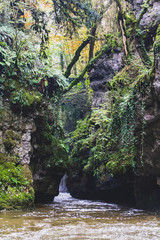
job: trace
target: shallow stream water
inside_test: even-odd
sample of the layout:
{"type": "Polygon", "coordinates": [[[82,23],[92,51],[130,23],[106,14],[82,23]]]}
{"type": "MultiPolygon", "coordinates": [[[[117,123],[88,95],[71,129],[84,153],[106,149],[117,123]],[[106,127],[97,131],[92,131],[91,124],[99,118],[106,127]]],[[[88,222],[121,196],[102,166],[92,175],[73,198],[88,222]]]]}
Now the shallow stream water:
{"type": "Polygon", "coordinates": [[[87,239],[126,240],[160,240],[160,213],[148,212],[141,210],[127,208],[113,204],[96,201],[80,200],[72,198],[69,193],[61,193],[58,197],[55,198],[53,204],[40,206],[31,211],[3,212],[0,213],[0,239],[15,240],[23,239],[24,240],[48,240],[57,239],[55,240],[63,239],[67,240],[72,239],[76,240],[79,239],[87,239]]]}

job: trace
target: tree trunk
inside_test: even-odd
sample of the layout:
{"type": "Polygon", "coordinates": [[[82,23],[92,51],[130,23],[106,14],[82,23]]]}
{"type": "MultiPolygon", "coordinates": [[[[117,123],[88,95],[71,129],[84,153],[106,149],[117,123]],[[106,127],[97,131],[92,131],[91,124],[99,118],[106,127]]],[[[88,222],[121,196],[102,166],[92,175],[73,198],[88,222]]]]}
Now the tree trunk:
{"type": "Polygon", "coordinates": [[[100,53],[90,60],[86,66],[85,67],[81,74],[72,81],[69,86],[68,89],[64,90],[64,93],[68,92],[70,89],[82,80],[85,74],[93,65],[97,60],[106,50],[105,46],[101,49],[100,53]]]}
{"type": "Polygon", "coordinates": [[[64,74],[65,77],[69,77],[71,73],[71,70],[75,64],[78,60],[82,51],[90,41],[90,36],[85,40],[83,41],[81,45],[80,45],[76,51],[74,56],[68,66],[64,74]]]}
{"type": "Polygon", "coordinates": [[[89,54],[89,62],[93,57],[94,49],[95,41],[95,37],[97,28],[97,24],[95,23],[94,23],[92,28],[91,31],[91,35],[90,33],[91,37],[90,43],[89,54]]]}

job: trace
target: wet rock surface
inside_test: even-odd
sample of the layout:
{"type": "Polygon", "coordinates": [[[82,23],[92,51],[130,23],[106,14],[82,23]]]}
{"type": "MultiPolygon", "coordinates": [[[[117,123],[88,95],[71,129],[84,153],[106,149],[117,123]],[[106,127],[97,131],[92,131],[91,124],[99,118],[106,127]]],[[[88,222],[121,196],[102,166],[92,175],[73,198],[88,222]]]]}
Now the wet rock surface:
{"type": "MultiPolygon", "coordinates": [[[[147,12],[148,13],[145,13],[140,23],[141,29],[143,30],[143,34],[145,37],[144,39],[146,47],[150,47],[153,44],[155,35],[156,35],[156,30],[158,26],[160,23],[160,13],[159,15],[160,9],[160,2],[157,0],[153,0],[149,2],[149,8],[147,12]]],[[[133,3],[133,8],[135,12],[136,17],[137,19],[141,11],[142,7],[145,2],[145,0],[134,0],[133,3]]]]}
{"type": "Polygon", "coordinates": [[[4,100],[2,105],[3,107],[1,118],[2,118],[0,129],[1,134],[2,138],[1,142],[1,152],[5,152],[6,150],[5,142],[6,142],[7,145],[7,141],[3,141],[7,138],[8,140],[8,146],[9,144],[9,140],[16,141],[14,142],[13,142],[9,149],[9,145],[7,148],[8,151],[20,158],[20,163],[23,165],[27,164],[28,165],[30,164],[31,150],[32,149],[31,144],[31,136],[32,132],[34,132],[36,128],[33,117],[32,115],[24,116],[20,115],[15,112],[12,111],[8,102],[4,100]],[[10,131],[11,136],[7,136],[7,131],[10,131]]]}
{"type": "Polygon", "coordinates": [[[137,206],[141,207],[152,208],[160,208],[159,197],[160,199],[160,187],[159,183],[160,171],[160,157],[159,159],[160,153],[160,99],[159,95],[160,91],[159,89],[160,83],[160,58],[159,53],[155,53],[155,72],[154,79],[152,85],[148,88],[150,89],[142,100],[145,105],[145,109],[141,117],[141,120],[139,124],[141,130],[144,126],[144,134],[140,140],[141,142],[137,148],[139,155],[136,160],[137,164],[137,171],[135,177],[135,194],[137,206]]]}
{"type": "Polygon", "coordinates": [[[124,55],[122,50],[118,48],[112,53],[109,52],[107,55],[107,53],[103,54],[101,58],[97,60],[96,65],[95,63],[93,67],[89,74],[91,85],[91,87],[94,91],[94,95],[92,101],[92,107],[98,107],[106,101],[107,93],[107,82],[111,80],[116,73],[122,69],[123,65],[123,59],[124,55]]]}
{"type": "Polygon", "coordinates": [[[100,199],[106,201],[106,202],[119,203],[135,204],[135,201],[133,189],[133,176],[132,174],[124,175],[120,175],[116,177],[111,177],[108,173],[108,176],[105,181],[98,181],[95,177],[87,175],[76,178],[68,177],[68,189],[72,196],[76,198],[85,199],[91,199],[98,200],[100,199]]]}

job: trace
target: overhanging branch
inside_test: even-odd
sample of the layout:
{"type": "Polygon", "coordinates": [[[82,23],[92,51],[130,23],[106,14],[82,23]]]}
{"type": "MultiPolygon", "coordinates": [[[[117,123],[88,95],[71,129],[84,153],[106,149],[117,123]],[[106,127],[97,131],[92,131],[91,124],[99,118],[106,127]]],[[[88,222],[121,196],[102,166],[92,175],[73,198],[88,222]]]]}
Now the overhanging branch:
{"type": "Polygon", "coordinates": [[[90,41],[91,37],[90,36],[85,40],[83,41],[81,45],[80,45],[76,51],[74,56],[70,63],[69,64],[64,74],[65,77],[69,77],[70,76],[72,67],[73,67],[78,60],[82,51],[87,45],[90,41]]]}
{"type": "Polygon", "coordinates": [[[86,73],[93,65],[102,54],[108,50],[108,46],[106,44],[101,50],[99,54],[98,55],[91,59],[85,67],[81,74],[72,81],[69,86],[68,89],[64,90],[64,94],[65,93],[72,89],[72,87],[79,83],[83,78],[86,73]]]}

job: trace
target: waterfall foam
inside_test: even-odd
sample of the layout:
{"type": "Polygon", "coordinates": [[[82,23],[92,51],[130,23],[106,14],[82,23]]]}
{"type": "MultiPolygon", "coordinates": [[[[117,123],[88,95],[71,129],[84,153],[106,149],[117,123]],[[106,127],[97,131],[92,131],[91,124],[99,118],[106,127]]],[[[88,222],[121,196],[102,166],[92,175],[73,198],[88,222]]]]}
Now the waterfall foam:
{"type": "Polygon", "coordinates": [[[60,182],[59,189],[59,195],[54,198],[54,202],[59,202],[60,204],[60,202],[72,200],[72,198],[69,192],[68,191],[66,183],[67,175],[66,173],[65,173],[60,182]]]}
{"type": "Polygon", "coordinates": [[[62,193],[68,193],[68,191],[66,183],[67,174],[65,172],[65,174],[62,178],[60,182],[59,188],[59,192],[62,193]]]}

